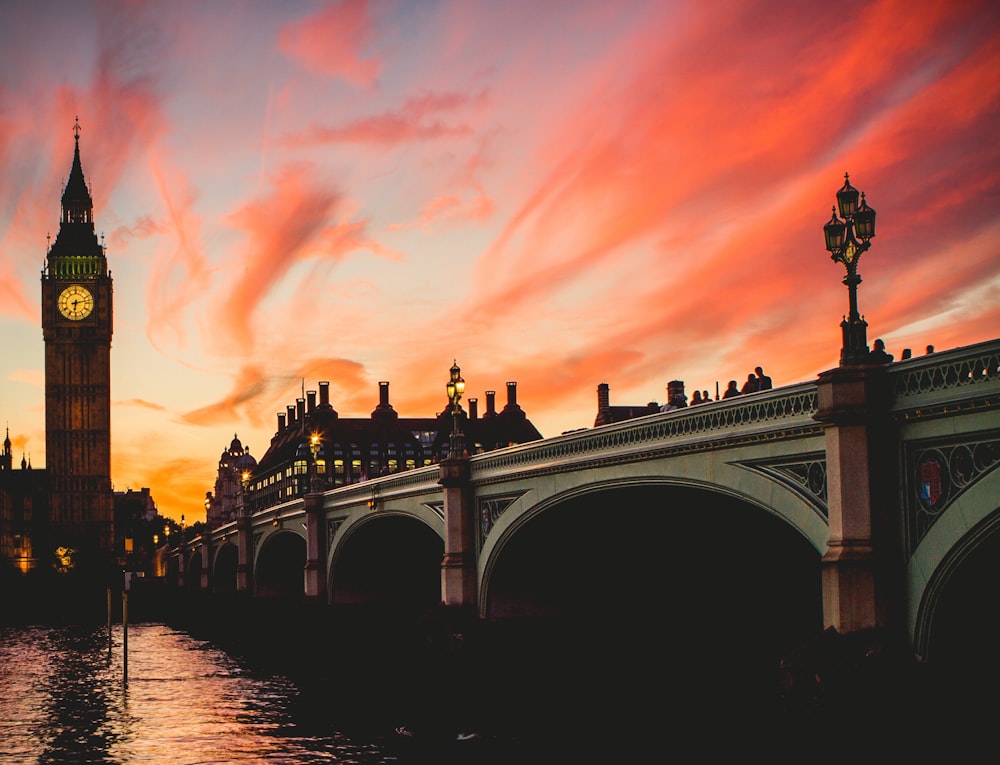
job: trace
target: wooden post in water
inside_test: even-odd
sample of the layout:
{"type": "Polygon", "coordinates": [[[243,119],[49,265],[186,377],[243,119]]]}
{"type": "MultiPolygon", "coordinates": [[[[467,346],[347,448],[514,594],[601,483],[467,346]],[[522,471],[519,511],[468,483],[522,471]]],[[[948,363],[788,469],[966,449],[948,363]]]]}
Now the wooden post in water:
{"type": "Polygon", "coordinates": [[[127,686],[128,672],[128,594],[127,589],[123,589],[122,596],[122,607],[123,613],[122,617],[123,633],[123,684],[127,686]]]}
{"type": "Polygon", "coordinates": [[[112,591],[110,585],[107,588],[107,626],[108,648],[108,658],[111,659],[112,653],[112,591]]]}

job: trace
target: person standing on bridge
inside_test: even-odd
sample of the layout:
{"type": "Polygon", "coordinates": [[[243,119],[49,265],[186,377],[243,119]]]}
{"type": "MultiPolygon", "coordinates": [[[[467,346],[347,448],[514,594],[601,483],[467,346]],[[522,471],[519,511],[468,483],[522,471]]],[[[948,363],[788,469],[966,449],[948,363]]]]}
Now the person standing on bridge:
{"type": "Polygon", "coordinates": [[[868,356],[868,362],[875,364],[886,364],[893,362],[893,356],[885,351],[885,345],[883,340],[880,338],[875,340],[874,345],[868,356]]]}
{"type": "Polygon", "coordinates": [[[760,391],[772,389],[772,379],[768,376],[765,375],[761,366],[757,366],[755,369],[757,380],[757,390],[760,391]]]}
{"type": "Polygon", "coordinates": [[[722,397],[725,398],[741,395],[741,391],[738,387],[736,380],[730,380],[727,388],[724,392],[722,397]]]}

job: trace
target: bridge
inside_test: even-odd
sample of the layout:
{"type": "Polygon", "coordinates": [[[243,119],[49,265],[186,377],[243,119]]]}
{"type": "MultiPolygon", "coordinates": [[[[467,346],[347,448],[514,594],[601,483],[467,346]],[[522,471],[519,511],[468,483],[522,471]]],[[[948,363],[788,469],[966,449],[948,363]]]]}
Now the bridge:
{"type": "Polygon", "coordinates": [[[824,627],[848,634],[874,629],[903,635],[914,652],[925,659],[968,651],[974,639],[986,653],[996,639],[997,564],[1000,554],[1000,339],[892,363],[842,366],[807,382],[570,433],[484,454],[453,456],[434,465],[305,496],[247,514],[173,551],[169,576],[179,588],[260,599],[299,598],[329,606],[380,603],[418,609],[443,604],[473,609],[480,619],[563,617],[585,613],[632,620],[651,613],[704,634],[733,626],[786,646],[824,627]]]}

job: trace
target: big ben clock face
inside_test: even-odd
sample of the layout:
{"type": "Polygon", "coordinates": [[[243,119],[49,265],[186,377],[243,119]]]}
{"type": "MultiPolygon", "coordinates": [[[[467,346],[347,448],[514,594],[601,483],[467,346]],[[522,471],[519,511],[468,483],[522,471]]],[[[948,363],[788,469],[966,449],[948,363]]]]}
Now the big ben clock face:
{"type": "Polygon", "coordinates": [[[81,285],[71,285],[60,293],[57,304],[62,315],[71,320],[82,320],[90,314],[94,306],[94,298],[90,291],[81,285]]]}

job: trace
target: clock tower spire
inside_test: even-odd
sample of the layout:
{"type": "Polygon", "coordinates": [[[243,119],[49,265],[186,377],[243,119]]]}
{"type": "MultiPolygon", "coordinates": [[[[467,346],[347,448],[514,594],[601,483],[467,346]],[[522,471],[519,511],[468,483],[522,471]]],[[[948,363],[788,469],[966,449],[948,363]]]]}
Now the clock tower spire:
{"type": "Polygon", "coordinates": [[[95,570],[108,561],[114,547],[113,512],[114,499],[110,473],[110,351],[112,331],[112,281],[103,244],[97,240],[94,228],[93,201],[85,181],[80,156],[80,127],[78,119],[73,126],[75,146],[72,168],[62,198],[62,211],[58,235],[48,251],[42,277],[42,325],[45,348],[45,391],[46,465],[50,488],[49,517],[53,552],[62,547],[60,557],[75,567],[95,570]]]}

